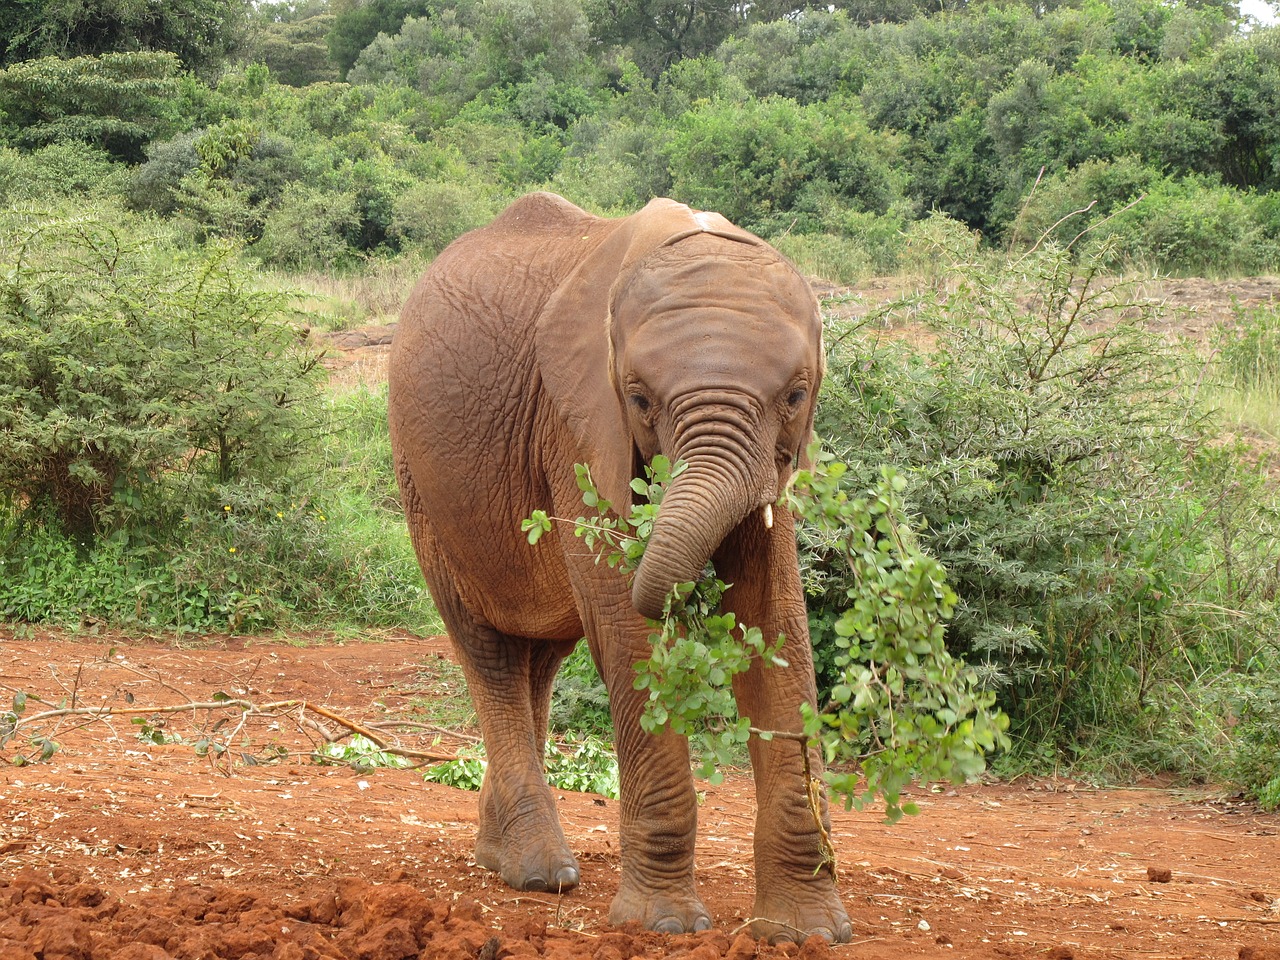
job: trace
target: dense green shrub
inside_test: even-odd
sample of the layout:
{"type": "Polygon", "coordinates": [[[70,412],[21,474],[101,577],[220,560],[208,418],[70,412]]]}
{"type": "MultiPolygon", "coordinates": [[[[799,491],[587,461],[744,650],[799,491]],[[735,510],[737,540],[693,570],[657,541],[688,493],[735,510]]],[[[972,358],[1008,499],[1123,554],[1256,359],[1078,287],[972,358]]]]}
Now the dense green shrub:
{"type": "Polygon", "coordinates": [[[484,89],[484,77],[475,61],[478,42],[466,22],[465,11],[447,10],[434,17],[408,17],[396,34],[381,34],[365,47],[346,78],[354,85],[401,85],[419,90],[432,97],[434,125],[449,119],[484,89]]]}
{"type": "MultiPolygon", "coordinates": [[[[1137,157],[1127,156],[1113,160],[1090,160],[1072,170],[1044,177],[1021,203],[1019,211],[1007,230],[1006,242],[1011,245],[1034,245],[1043,238],[1054,242],[1061,247],[1068,246],[1086,228],[1140,198],[1161,178],[1159,173],[1137,157]]],[[[1109,225],[1104,225],[1095,232],[1106,235],[1109,225]]]]}
{"type": "MultiPolygon", "coordinates": [[[[1231,701],[1235,723],[1233,731],[1234,741],[1223,773],[1234,782],[1243,786],[1251,798],[1258,800],[1263,809],[1270,811],[1280,810],[1280,683],[1260,660],[1258,673],[1244,676],[1235,687],[1231,701]]],[[[1277,653],[1273,647],[1267,654],[1273,664],[1277,653]]]]}
{"type": "MultiPolygon", "coordinates": [[[[1208,707],[1186,694],[1204,674],[1227,668],[1257,643],[1246,622],[1264,634],[1276,587],[1265,579],[1241,590],[1238,569],[1273,570],[1280,552],[1273,509],[1255,497],[1233,458],[1211,450],[1190,399],[1178,391],[1179,356],[1142,326],[1156,306],[1099,277],[1106,251],[1076,267],[1065,252],[1044,249],[996,268],[964,267],[953,288],[894,308],[878,320],[889,323],[903,310],[937,335],[926,351],[837,328],[818,428],[854,466],[854,486],[864,485],[883,461],[902,467],[910,477],[909,504],[925,522],[924,542],[945,564],[960,600],[948,643],[982,670],[1026,743],[1050,743],[1069,754],[1104,736],[1136,763],[1204,772],[1214,764],[1212,737],[1178,760],[1169,750],[1134,751],[1134,738],[1168,745],[1186,740],[1184,725],[1208,707]]],[[[832,623],[828,599],[846,587],[817,542],[805,549],[816,656],[820,669],[829,669],[832,623]]]]}
{"type": "Polygon", "coordinates": [[[65,529],[76,533],[153,518],[164,511],[161,480],[173,470],[228,481],[237,476],[277,472],[306,444],[320,374],[319,357],[288,322],[284,297],[256,290],[231,250],[188,251],[175,246],[162,231],[116,211],[99,215],[60,216],[18,211],[0,223],[0,495],[12,504],[51,504],[65,529]]]}
{"type": "Polygon", "coordinates": [[[898,272],[907,250],[904,218],[900,215],[845,212],[839,219],[842,228],[838,234],[788,232],[772,238],[774,245],[794,262],[800,270],[808,276],[843,284],[852,284],[867,277],[898,272]]]}
{"type": "Polygon", "coordinates": [[[146,161],[133,167],[128,199],[135,210],[152,212],[161,216],[171,216],[180,209],[181,203],[179,192],[184,180],[199,171],[201,161],[194,144],[201,134],[195,130],[182,133],[170,139],[149,144],[146,151],[146,161]]]}
{"type": "Polygon", "coordinates": [[[1187,177],[1179,180],[1165,179],[1155,182],[1140,203],[1116,215],[1101,231],[1118,235],[1127,257],[1140,264],[1184,275],[1220,275],[1224,273],[1254,273],[1267,270],[1280,261],[1280,244],[1265,235],[1254,211],[1256,197],[1200,177],[1187,177]]]}
{"type": "Polygon", "coordinates": [[[775,95],[806,103],[826,99],[840,86],[846,63],[856,52],[851,49],[857,41],[857,29],[843,10],[832,11],[810,9],[802,16],[752,24],[746,32],[725,41],[717,51],[716,58],[725,63],[730,74],[739,79],[753,95],[760,98],[775,95]]]}
{"type": "Polygon", "coordinates": [[[780,233],[792,226],[801,233],[821,231],[842,210],[883,214],[902,201],[901,185],[894,169],[894,140],[869,131],[855,102],[803,106],[782,97],[731,103],[715,99],[698,105],[680,118],[668,157],[674,192],[693,206],[721,212],[732,221],[762,234],[780,233]]]}
{"type": "Polygon", "coordinates": [[[74,628],[93,622],[132,624],[161,629],[246,632],[285,627],[395,626],[432,634],[442,629],[422,581],[399,507],[386,428],[386,388],[337,394],[315,411],[314,437],[292,473],[220,483],[207,478],[166,477],[172,516],[95,538],[67,535],[53,510],[28,507],[9,498],[0,502],[0,620],[54,623],[74,628]]]}
{"type": "Polygon", "coordinates": [[[321,268],[326,269],[350,264],[354,260],[353,241],[359,228],[360,220],[355,197],[347,193],[328,190],[303,183],[295,183],[288,186],[278,206],[267,215],[261,239],[254,246],[254,253],[269,265],[295,269],[321,268]]]}
{"type": "Polygon", "coordinates": [[[72,197],[118,197],[125,191],[129,175],[127,167],[96,147],[74,141],[56,143],[27,153],[0,146],[0,203],[11,206],[23,201],[41,201],[72,197]]]}
{"type": "Polygon", "coordinates": [[[390,234],[403,245],[412,246],[429,256],[435,255],[462,233],[487,223],[498,212],[492,202],[461,184],[449,182],[425,182],[416,185],[394,201],[390,234]]]}
{"type": "Polygon", "coordinates": [[[1215,275],[1224,273],[1264,271],[1280,260],[1280,242],[1270,230],[1269,208],[1257,195],[1240,192],[1203,176],[1165,177],[1135,156],[1089,162],[1070,171],[1046,177],[1032,192],[1008,230],[1007,243],[1033,244],[1044,237],[1064,246],[1074,243],[1095,254],[1105,243],[1110,252],[1109,267],[1118,270],[1131,263],[1185,275],[1215,275]]]}
{"type": "Polygon", "coordinates": [[[667,127],[651,120],[609,119],[591,117],[579,119],[570,130],[571,142],[550,186],[581,206],[614,215],[624,215],[642,207],[651,197],[673,195],[666,153],[673,134],[667,127]]]}

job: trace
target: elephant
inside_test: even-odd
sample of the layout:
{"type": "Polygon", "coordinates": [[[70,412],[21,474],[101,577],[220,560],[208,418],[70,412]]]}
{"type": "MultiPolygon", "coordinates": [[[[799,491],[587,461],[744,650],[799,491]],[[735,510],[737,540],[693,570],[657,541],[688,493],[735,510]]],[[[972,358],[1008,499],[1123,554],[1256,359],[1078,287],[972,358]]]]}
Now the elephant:
{"type": "MultiPolygon", "coordinates": [[[[658,198],[630,217],[599,218],[548,192],[521,197],[489,224],[455,239],[430,266],[404,303],[389,358],[389,419],[394,465],[413,546],[468,683],[489,759],[479,798],[475,859],[516,889],[563,892],[579,884],[579,867],[565,840],[543,766],[552,684],[561,662],[584,636],[607,689],[620,772],[620,879],[608,919],[669,933],[704,931],[712,921],[696,890],[694,863],[697,805],[687,740],[669,732],[649,735],[639,725],[646,694],[634,690],[634,664],[650,655],[648,618],[657,618],[673,585],[697,579],[709,558],[729,588],[722,606],[769,638],[785,635],[781,666],[754,665],[734,680],[734,698],[755,726],[794,733],[802,728],[801,703],[816,704],[815,681],[793,516],[773,506],[806,452],[825,362],[816,296],[794,266],[766,242],[717,215],[658,198]],[[574,464],[588,464],[600,495],[625,514],[634,498],[629,483],[659,452],[688,465],[666,490],[634,580],[594,558],[564,523],[530,547],[520,525],[536,508],[570,519],[584,512],[574,464]]],[[[823,796],[818,817],[808,804],[803,752],[798,740],[752,738],[748,746],[756,790],[754,934],[776,940],[848,941],[852,928],[820,846],[829,816],[823,796]]],[[[822,771],[817,749],[809,749],[811,770],[822,771]]]]}

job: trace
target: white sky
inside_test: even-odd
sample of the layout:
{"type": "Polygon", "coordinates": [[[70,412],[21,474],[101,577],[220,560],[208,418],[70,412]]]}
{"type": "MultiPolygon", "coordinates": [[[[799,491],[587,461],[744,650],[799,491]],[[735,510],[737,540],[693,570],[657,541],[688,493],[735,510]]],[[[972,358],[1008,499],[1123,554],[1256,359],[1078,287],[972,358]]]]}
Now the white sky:
{"type": "Polygon", "coordinates": [[[1252,16],[1264,24],[1272,24],[1276,22],[1276,14],[1264,0],[1240,0],[1240,9],[1242,13],[1252,16]]]}

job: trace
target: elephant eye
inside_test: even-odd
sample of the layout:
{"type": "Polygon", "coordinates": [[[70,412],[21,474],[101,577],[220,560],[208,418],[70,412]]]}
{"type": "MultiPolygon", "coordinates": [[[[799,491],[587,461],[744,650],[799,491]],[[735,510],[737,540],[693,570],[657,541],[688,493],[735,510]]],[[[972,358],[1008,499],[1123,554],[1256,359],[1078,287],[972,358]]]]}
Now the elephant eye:
{"type": "Polygon", "coordinates": [[[807,391],[803,388],[796,388],[788,395],[786,401],[789,406],[796,407],[803,403],[807,396],[807,391]]]}
{"type": "Polygon", "coordinates": [[[631,403],[641,415],[647,415],[651,407],[651,404],[648,398],[642,394],[635,393],[628,396],[631,403]]]}

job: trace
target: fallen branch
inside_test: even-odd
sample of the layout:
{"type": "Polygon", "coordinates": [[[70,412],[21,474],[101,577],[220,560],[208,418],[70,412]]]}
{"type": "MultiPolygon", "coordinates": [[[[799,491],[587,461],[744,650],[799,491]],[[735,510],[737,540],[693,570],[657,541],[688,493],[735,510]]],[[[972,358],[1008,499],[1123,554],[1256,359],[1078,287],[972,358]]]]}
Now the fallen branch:
{"type": "Polygon", "coordinates": [[[167,715],[199,712],[240,711],[241,725],[250,716],[274,716],[298,710],[303,717],[309,713],[325,719],[351,733],[363,736],[385,753],[413,760],[436,762],[456,760],[458,754],[437,750],[422,750],[398,746],[370,727],[345,717],[329,708],[303,700],[283,700],[260,704],[237,698],[220,698],[208,701],[190,701],[181,704],[161,705],[99,706],[73,706],[53,708],[15,721],[10,731],[10,738],[20,735],[35,736],[37,724],[69,717],[83,717],[104,721],[118,717],[167,715]]]}

